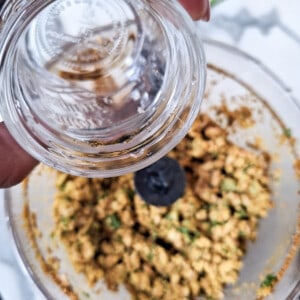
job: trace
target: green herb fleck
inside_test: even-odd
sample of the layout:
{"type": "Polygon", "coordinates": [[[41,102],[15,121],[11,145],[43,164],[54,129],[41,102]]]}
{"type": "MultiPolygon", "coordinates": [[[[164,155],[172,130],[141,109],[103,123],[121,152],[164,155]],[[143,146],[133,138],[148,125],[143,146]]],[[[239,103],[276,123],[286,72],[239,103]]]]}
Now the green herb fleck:
{"type": "Polygon", "coordinates": [[[199,238],[201,235],[202,234],[198,231],[195,231],[194,234],[195,238],[199,238]]]}
{"type": "Polygon", "coordinates": [[[90,298],[90,297],[89,293],[86,292],[82,292],[83,296],[88,297],[86,298],[90,298]]]}
{"type": "MultiPolygon", "coordinates": [[[[210,5],[213,6],[221,2],[222,1],[224,0],[210,0],[210,5]]],[[[210,300],[209,298],[208,300],[210,300]]]]}
{"type": "Polygon", "coordinates": [[[224,192],[232,192],[236,190],[236,184],[234,180],[230,178],[225,178],[221,183],[221,191],[224,192]]]}
{"type": "Polygon", "coordinates": [[[154,250],[155,246],[153,243],[150,248],[150,251],[148,255],[147,254],[147,259],[150,263],[153,259],[154,257],[154,250]]]}
{"type": "Polygon", "coordinates": [[[78,251],[82,250],[81,249],[81,247],[82,245],[80,241],[76,241],[75,245],[75,249],[78,251]]]}
{"type": "Polygon", "coordinates": [[[99,230],[100,228],[100,224],[98,222],[94,222],[91,224],[91,228],[95,230],[99,230]]]}
{"type": "Polygon", "coordinates": [[[247,219],[249,217],[247,211],[244,209],[242,209],[236,212],[239,219],[247,219]]]}
{"type": "Polygon", "coordinates": [[[158,237],[158,236],[157,232],[152,232],[151,237],[151,238],[154,242],[158,237]]]}
{"type": "Polygon", "coordinates": [[[245,166],[243,170],[244,173],[247,173],[250,168],[254,166],[254,164],[249,162],[245,165],[245,166]]]}
{"type": "Polygon", "coordinates": [[[188,228],[182,226],[182,227],[177,228],[177,230],[181,233],[185,235],[189,235],[189,233],[190,233],[188,228]]]}
{"type": "Polygon", "coordinates": [[[147,257],[147,260],[151,262],[152,261],[154,256],[153,252],[150,252],[147,257]]]}
{"type": "Polygon", "coordinates": [[[121,221],[117,215],[114,214],[107,217],[106,222],[107,225],[114,229],[118,229],[120,228],[122,224],[121,221]]]}
{"type": "Polygon", "coordinates": [[[102,200],[103,199],[107,198],[109,196],[109,192],[107,191],[103,191],[103,192],[98,198],[98,202],[102,200]]]}
{"type": "Polygon", "coordinates": [[[260,286],[261,288],[270,287],[274,285],[274,284],[277,280],[277,276],[273,274],[268,274],[263,281],[260,286]]]}
{"type": "Polygon", "coordinates": [[[284,136],[288,137],[286,138],[291,138],[292,134],[292,133],[291,129],[287,128],[283,129],[283,131],[284,136]]]}
{"type": "Polygon", "coordinates": [[[188,228],[187,228],[183,226],[182,226],[178,228],[177,227],[177,231],[178,231],[184,235],[188,241],[188,242],[192,242],[193,240],[193,238],[191,233],[188,228]]]}
{"type": "Polygon", "coordinates": [[[223,225],[224,223],[216,221],[212,221],[211,220],[210,225],[211,228],[219,225],[223,225]]]}
{"type": "Polygon", "coordinates": [[[123,241],[123,239],[121,235],[117,235],[116,237],[116,241],[121,242],[123,241]]]}
{"type": "Polygon", "coordinates": [[[201,233],[199,231],[195,231],[195,233],[194,231],[191,237],[191,241],[192,243],[201,236],[201,233]]]}
{"type": "Polygon", "coordinates": [[[259,193],[261,189],[261,188],[260,184],[256,181],[253,181],[250,185],[248,190],[250,194],[250,195],[255,196],[257,196],[259,193]]]}
{"type": "Polygon", "coordinates": [[[223,253],[228,254],[229,253],[229,249],[227,248],[222,248],[223,253]]]}
{"type": "Polygon", "coordinates": [[[207,203],[205,203],[200,207],[207,211],[210,210],[211,204],[207,203]]]}
{"type": "Polygon", "coordinates": [[[173,221],[174,219],[172,214],[171,213],[167,213],[169,214],[165,215],[165,219],[170,220],[168,221],[173,221]]]}
{"type": "Polygon", "coordinates": [[[130,200],[132,201],[134,200],[135,192],[132,188],[126,188],[128,189],[124,189],[124,191],[130,200]]]}
{"type": "Polygon", "coordinates": [[[217,152],[212,152],[211,155],[213,159],[217,159],[219,155],[219,153],[217,152]]]}
{"type": "Polygon", "coordinates": [[[187,227],[182,226],[178,228],[177,227],[177,231],[178,231],[184,235],[190,243],[192,243],[200,236],[200,232],[198,231],[193,231],[195,232],[190,231],[187,227]]]}
{"type": "Polygon", "coordinates": [[[60,191],[64,191],[67,183],[67,179],[66,181],[67,178],[65,178],[62,182],[58,187],[58,188],[60,191]]]}
{"type": "Polygon", "coordinates": [[[61,222],[64,226],[68,226],[69,222],[70,224],[71,218],[69,217],[61,217],[60,222],[61,220],[61,222]]]}
{"type": "Polygon", "coordinates": [[[167,291],[169,286],[167,281],[165,280],[162,281],[164,292],[166,292],[167,291]]]}
{"type": "Polygon", "coordinates": [[[239,231],[238,237],[239,236],[241,238],[245,238],[246,236],[245,232],[243,231],[239,231]]]}
{"type": "Polygon", "coordinates": [[[174,227],[172,223],[171,222],[166,225],[166,229],[170,230],[171,229],[174,227]]]}

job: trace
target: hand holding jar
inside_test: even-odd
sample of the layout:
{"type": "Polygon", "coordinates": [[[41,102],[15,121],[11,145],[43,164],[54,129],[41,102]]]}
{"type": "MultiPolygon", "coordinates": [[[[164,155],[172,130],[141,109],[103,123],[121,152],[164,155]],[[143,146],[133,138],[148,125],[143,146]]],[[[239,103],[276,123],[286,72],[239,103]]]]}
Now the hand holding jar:
{"type": "MultiPolygon", "coordinates": [[[[28,175],[28,174],[35,166],[38,163],[36,159],[32,158],[22,147],[21,148],[22,144],[19,140],[20,145],[15,141],[8,131],[4,123],[0,123],[0,188],[5,188],[9,187],[18,183],[28,175]]],[[[180,0],[180,2],[194,20],[202,19],[203,20],[208,20],[210,15],[210,8],[208,0],[180,0]]]]}

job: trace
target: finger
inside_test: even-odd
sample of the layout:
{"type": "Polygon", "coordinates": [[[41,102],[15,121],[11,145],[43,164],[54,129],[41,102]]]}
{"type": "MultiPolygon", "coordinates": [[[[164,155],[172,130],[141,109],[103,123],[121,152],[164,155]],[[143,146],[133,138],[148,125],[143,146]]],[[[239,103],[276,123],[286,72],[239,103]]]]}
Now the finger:
{"type": "Polygon", "coordinates": [[[209,0],[179,0],[182,5],[188,12],[194,20],[198,20],[201,19],[207,21],[210,19],[210,5],[209,0]]]}
{"type": "Polygon", "coordinates": [[[17,184],[23,180],[37,164],[38,162],[34,159],[19,146],[12,137],[7,130],[4,123],[0,123],[0,188],[7,188],[17,184]]]}

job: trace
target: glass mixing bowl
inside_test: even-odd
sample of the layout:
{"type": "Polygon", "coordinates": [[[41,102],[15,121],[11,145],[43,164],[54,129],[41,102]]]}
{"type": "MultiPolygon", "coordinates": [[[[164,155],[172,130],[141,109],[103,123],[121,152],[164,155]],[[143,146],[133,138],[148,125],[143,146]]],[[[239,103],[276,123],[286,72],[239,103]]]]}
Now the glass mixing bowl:
{"type": "MultiPolygon", "coordinates": [[[[299,189],[299,179],[295,176],[294,163],[300,152],[298,140],[300,136],[300,128],[299,124],[300,108],[288,89],[269,71],[259,62],[236,49],[216,42],[206,41],[205,46],[208,64],[208,72],[206,96],[202,106],[202,112],[209,113],[218,123],[223,121],[217,117],[214,107],[225,101],[229,109],[244,106],[250,107],[255,124],[251,127],[235,130],[229,129],[230,140],[246,148],[260,136],[264,150],[269,152],[272,158],[270,176],[279,169],[281,173],[280,177],[271,182],[272,197],[275,205],[267,217],[260,222],[257,241],[248,243],[243,267],[238,281],[235,285],[225,288],[225,299],[237,299],[250,300],[256,298],[256,291],[265,275],[278,272],[283,275],[269,299],[296,299],[300,290],[299,255],[297,251],[299,207],[300,200],[299,189]],[[297,141],[293,142],[282,140],[283,133],[288,130],[297,141]]],[[[27,194],[23,190],[21,185],[11,188],[5,192],[5,202],[9,225],[19,258],[34,282],[40,289],[47,299],[64,299],[68,298],[61,288],[43,270],[24,228],[24,221],[22,215],[25,202],[28,201],[30,211],[36,214],[37,225],[42,235],[35,241],[41,255],[46,257],[51,248],[51,254],[61,259],[60,273],[63,279],[68,280],[80,298],[86,299],[88,293],[90,299],[129,299],[129,293],[122,287],[117,294],[108,291],[103,283],[99,283],[95,288],[90,288],[85,281],[84,277],[74,271],[61,244],[49,237],[54,225],[51,214],[51,208],[55,191],[54,186],[54,175],[50,172],[43,172],[43,168],[39,167],[29,176],[27,194]],[[95,291],[100,288],[101,292],[100,297],[95,291]]]]}

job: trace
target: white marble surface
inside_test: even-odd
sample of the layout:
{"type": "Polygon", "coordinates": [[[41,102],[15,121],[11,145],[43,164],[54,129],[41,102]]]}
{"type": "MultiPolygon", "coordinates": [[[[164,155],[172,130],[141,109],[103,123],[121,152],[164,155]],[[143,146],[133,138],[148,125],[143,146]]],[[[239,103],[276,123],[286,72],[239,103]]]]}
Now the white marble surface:
{"type": "Polygon", "coordinates": [[[206,24],[202,22],[198,25],[204,37],[215,39],[233,45],[257,58],[283,80],[284,83],[292,89],[296,98],[300,99],[300,20],[299,16],[300,6],[300,0],[288,0],[284,1],[280,0],[226,0],[219,4],[213,9],[210,22],[206,24]]]}
{"type": "Polygon", "coordinates": [[[39,300],[43,299],[40,295],[38,290],[34,288],[34,287],[31,281],[28,277],[23,271],[16,258],[14,254],[14,250],[9,231],[8,230],[7,221],[4,210],[4,203],[3,190],[0,190],[0,299],[5,300],[39,300]]]}
{"type": "MultiPolygon", "coordinates": [[[[300,0],[226,0],[214,8],[211,15],[211,20],[208,24],[200,23],[198,25],[204,37],[218,40],[235,46],[250,54],[261,61],[282,79],[298,99],[300,99],[300,20],[299,16],[300,6],[300,0]]],[[[40,300],[42,298],[26,275],[22,273],[10,244],[11,243],[7,228],[3,207],[3,191],[0,190],[0,290],[3,300],[40,300]]]]}

